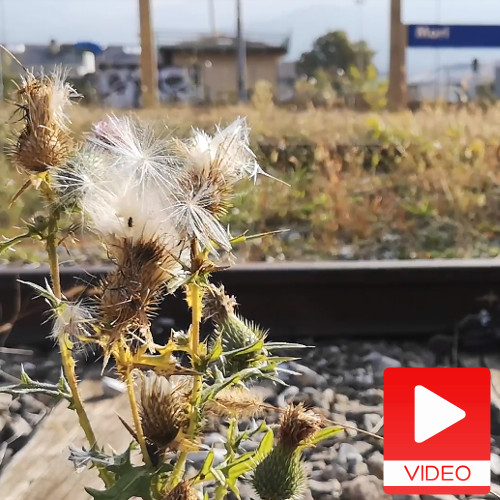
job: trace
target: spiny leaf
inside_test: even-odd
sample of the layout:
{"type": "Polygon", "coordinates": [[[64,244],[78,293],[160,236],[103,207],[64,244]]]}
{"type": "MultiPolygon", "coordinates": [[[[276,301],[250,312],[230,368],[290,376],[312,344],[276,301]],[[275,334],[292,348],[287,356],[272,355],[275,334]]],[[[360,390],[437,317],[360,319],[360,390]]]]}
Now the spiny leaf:
{"type": "Polygon", "coordinates": [[[153,500],[151,494],[151,488],[152,474],[143,466],[139,467],[134,467],[126,474],[120,477],[109,489],[103,490],[97,490],[90,488],[84,488],[95,500],[128,500],[133,497],[137,497],[146,500],[153,500]]]}
{"type": "Polygon", "coordinates": [[[31,233],[27,232],[7,240],[0,243],[0,255],[5,251],[10,248],[14,247],[17,244],[24,240],[32,237],[31,233]]]}
{"type": "Polygon", "coordinates": [[[312,446],[322,441],[330,438],[344,431],[344,428],[341,426],[332,426],[325,428],[318,431],[313,435],[311,439],[306,442],[303,446],[306,447],[312,446]]]}
{"type": "Polygon", "coordinates": [[[72,401],[72,396],[67,383],[61,385],[61,379],[57,384],[47,383],[43,383],[32,380],[23,369],[21,373],[21,379],[19,384],[0,387],[0,393],[9,394],[13,396],[17,396],[25,394],[44,394],[57,399],[65,399],[71,403],[72,401]]]}
{"type": "Polygon", "coordinates": [[[231,245],[239,244],[240,243],[263,238],[269,236],[287,232],[290,230],[288,229],[279,229],[281,230],[270,231],[268,232],[249,235],[248,236],[246,232],[230,240],[231,245]]]}
{"type": "Polygon", "coordinates": [[[198,475],[202,478],[206,476],[209,472],[212,466],[213,466],[214,458],[214,451],[212,450],[211,449],[198,475]]]}
{"type": "Polygon", "coordinates": [[[55,309],[60,305],[61,300],[56,297],[48,282],[45,282],[45,288],[35,283],[24,281],[19,279],[18,282],[29,286],[37,292],[39,296],[45,298],[51,307],[55,309]]]}

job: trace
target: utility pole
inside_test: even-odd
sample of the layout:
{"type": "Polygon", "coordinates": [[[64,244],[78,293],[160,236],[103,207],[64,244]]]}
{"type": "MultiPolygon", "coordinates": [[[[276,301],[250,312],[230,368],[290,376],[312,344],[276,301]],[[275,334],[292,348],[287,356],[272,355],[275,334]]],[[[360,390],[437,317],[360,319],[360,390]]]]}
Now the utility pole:
{"type": "Polygon", "coordinates": [[[390,63],[389,76],[388,105],[390,110],[395,111],[403,109],[407,106],[407,91],[405,55],[407,42],[407,35],[406,28],[401,21],[401,0],[391,0],[390,15],[390,63]]]}
{"type": "Polygon", "coordinates": [[[140,57],[141,75],[141,84],[142,106],[147,108],[156,106],[159,102],[158,75],[156,48],[154,41],[152,29],[150,0],[139,0],[140,28],[141,53],[140,57]]]}
{"type": "Polygon", "coordinates": [[[241,0],[236,0],[237,4],[237,59],[238,91],[238,100],[244,102],[248,100],[246,75],[246,45],[242,30],[242,23],[241,0]]]}
{"type": "MultiPolygon", "coordinates": [[[[5,8],[4,1],[0,0],[0,43],[6,44],[6,40],[5,27],[6,26],[5,19],[5,8]]],[[[0,48],[0,105],[3,105],[5,95],[4,82],[3,84],[4,78],[3,64],[4,60],[4,51],[0,48]]]]}
{"type": "Polygon", "coordinates": [[[215,38],[217,35],[216,23],[215,14],[215,0],[208,0],[209,4],[208,6],[209,10],[209,19],[211,35],[215,38]]]}

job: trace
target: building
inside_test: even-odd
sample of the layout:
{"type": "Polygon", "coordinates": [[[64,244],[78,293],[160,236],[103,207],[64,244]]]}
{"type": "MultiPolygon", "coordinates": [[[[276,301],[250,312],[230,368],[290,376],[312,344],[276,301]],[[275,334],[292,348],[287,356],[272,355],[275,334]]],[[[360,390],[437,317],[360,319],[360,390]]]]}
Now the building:
{"type": "MultiPolygon", "coordinates": [[[[58,67],[62,67],[73,81],[79,80],[91,85],[100,102],[106,106],[117,108],[128,108],[139,107],[141,103],[140,82],[140,46],[114,46],[103,47],[87,42],[72,44],[60,44],[53,40],[47,45],[22,45],[8,47],[25,68],[49,72],[58,67]]],[[[182,101],[215,102],[231,102],[237,99],[237,38],[225,36],[203,37],[167,42],[158,37],[158,70],[160,97],[162,102],[182,101]]],[[[282,39],[277,43],[269,43],[247,40],[247,86],[250,94],[258,80],[271,81],[278,95],[279,74],[278,70],[281,57],[287,53],[288,39],[282,39]]],[[[12,65],[17,63],[10,61],[11,67],[4,67],[4,73],[18,74],[19,70],[12,65]]]]}
{"type": "MultiPolygon", "coordinates": [[[[26,44],[10,45],[7,47],[23,66],[29,70],[41,70],[46,73],[49,73],[57,67],[62,67],[70,78],[81,78],[87,75],[95,73],[96,67],[96,53],[102,50],[96,45],[91,43],[61,44],[52,39],[48,45],[40,45],[26,44]]],[[[17,62],[8,57],[3,57],[2,60],[4,65],[3,69],[4,73],[19,74],[19,67],[17,62]]]]}
{"type": "MultiPolygon", "coordinates": [[[[216,102],[230,102],[236,100],[237,92],[237,38],[228,36],[205,36],[194,40],[178,41],[169,43],[163,42],[159,35],[158,63],[160,67],[167,66],[182,67],[188,70],[191,80],[199,98],[205,101],[216,102]]],[[[278,68],[280,60],[287,52],[289,39],[283,39],[276,43],[269,43],[250,40],[246,40],[247,68],[247,89],[251,93],[257,81],[264,80],[271,82],[276,90],[278,85],[278,68]]]]}
{"type": "MultiPolygon", "coordinates": [[[[97,58],[97,88],[102,104],[115,108],[128,108],[139,107],[141,102],[140,83],[140,46],[107,46],[97,58]]],[[[158,64],[159,95],[161,102],[170,102],[174,101],[183,102],[191,100],[194,94],[192,85],[186,68],[158,64]]]]}

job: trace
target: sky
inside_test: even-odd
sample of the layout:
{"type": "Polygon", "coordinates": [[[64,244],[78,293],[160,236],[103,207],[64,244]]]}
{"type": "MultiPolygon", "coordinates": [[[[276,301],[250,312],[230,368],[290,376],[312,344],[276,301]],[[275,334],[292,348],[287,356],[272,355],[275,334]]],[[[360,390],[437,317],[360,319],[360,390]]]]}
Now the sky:
{"type": "MultiPolygon", "coordinates": [[[[291,36],[289,60],[295,59],[310,48],[315,38],[329,31],[343,28],[354,40],[365,39],[376,52],[375,62],[382,74],[388,69],[389,33],[389,0],[243,0],[244,30],[250,35],[276,39],[291,36]]],[[[0,0],[0,41],[8,44],[27,43],[45,43],[53,38],[61,42],[94,41],[104,44],[136,44],[138,39],[138,0],[0,0]]],[[[403,0],[403,19],[404,23],[483,24],[500,24],[500,0],[403,0]]],[[[208,10],[209,0],[152,0],[155,32],[165,38],[209,32],[208,10]]],[[[430,73],[441,64],[466,63],[477,57],[483,62],[500,61],[500,50],[408,49],[409,74],[430,73]]],[[[235,0],[215,0],[217,30],[224,33],[234,33],[235,21],[235,0]]]]}

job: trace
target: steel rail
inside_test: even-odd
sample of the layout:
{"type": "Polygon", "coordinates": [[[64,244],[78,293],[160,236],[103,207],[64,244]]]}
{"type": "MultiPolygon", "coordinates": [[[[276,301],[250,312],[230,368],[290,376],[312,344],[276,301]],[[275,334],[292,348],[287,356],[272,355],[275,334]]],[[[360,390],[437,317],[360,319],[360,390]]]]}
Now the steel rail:
{"type": "MultiPolygon", "coordinates": [[[[451,333],[460,320],[487,307],[492,308],[500,296],[500,259],[479,259],[471,260],[356,261],[300,262],[242,264],[214,275],[214,281],[224,284],[228,292],[237,298],[241,314],[269,329],[271,337],[281,339],[330,337],[335,336],[390,336],[429,335],[439,333],[451,333]]],[[[16,294],[21,296],[21,310],[5,345],[16,347],[36,345],[44,342],[50,328],[43,300],[34,298],[32,289],[18,283],[18,279],[43,284],[48,276],[46,268],[13,267],[0,267],[0,303],[2,314],[0,324],[8,321],[15,314],[16,294]]],[[[180,329],[187,327],[189,316],[180,294],[167,297],[154,324],[155,332],[166,334],[171,328],[180,329]]],[[[84,268],[74,266],[62,268],[63,289],[94,283],[110,268],[105,266],[84,268]]]]}

